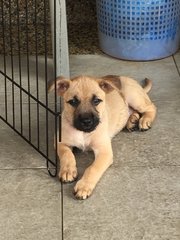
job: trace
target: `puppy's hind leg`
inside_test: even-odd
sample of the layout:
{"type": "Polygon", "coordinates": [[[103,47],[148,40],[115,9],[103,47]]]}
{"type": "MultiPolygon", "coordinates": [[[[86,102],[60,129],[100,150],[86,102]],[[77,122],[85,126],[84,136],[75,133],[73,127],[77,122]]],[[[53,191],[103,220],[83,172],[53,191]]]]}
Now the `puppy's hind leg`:
{"type": "Polygon", "coordinates": [[[151,85],[152,85],[150,80],[146,79],[146,84],[144,88],[141,87],[137,82],[132,79],[126,78],[127,79],[122,79],[123,86],[122,90],[122,94],[123,94],[125,99],[129,106],[131,108],[137,112],[140,113],[141,117],[139,120],[139,130],[144,131],[150,129],[153,122],[156,116],[156,108],[154,104],[152,102],[147,94],[147,93],[150,89],[151,85]]]}
{"type": "Polygon", "coordinates": [[[156,109],[155,105],[151,102],[148,96],[138,95],[140,96],[136,96],[138,97],[134,99],[133,103],[130,103],[130,104],[135,110],[141,114],[141,118],[139,120],[139,130],[144,131],[145,131],[151,128],[151,126],[155,118],[156,114],[156,109]]]}
{"type": "Polygon", "coordinates": [[[139,130],[139,123],[140,115],[137,111],[133,111],[130,116],[127,122],[126,127],[129,132],[131,132],[139,130]]]}
{"type": "Polygon", "coordinates": [[[139,125],[139,130],[144,131],[145,131],[151,128],[153,122],[156,116],[156,108],[154,104],[152,103],[146,93],[146,96],[140,95],[138,96],[136,95],[137,98],[134,98],[134,100],[128,104],[135,109],[139,114],[140,112],[141,118],[140,116],[138,127],[139,125]]]}
{"type": "Polygon", "coordinates": [[[146,102],[147,104],[148,105],[144,108],[147,109],[143,114],[139,121],[139,127],[142,131],[145,130],[145,131],[149,129],[150,127],[151,129],[151,125],[154,120],[156,116],[156,108],[154,104],[150,101],[149,103],[149,99],[150,100],[147,94],[150,91],[152,87],[152,81],[147,78],[146,78],[144,82],[145,82],[145,84],[143,88],[144,92],[145,92],[146,96],[144,100],[147,101],[146,98],[147,96],[148,98],[148,102],[146,102]]]}
{"type": "Polygon", "coordinates": [[[151,128],[151,126],[155,118],[156,114],[156,108],[154,104],[153,103],[147,108],[144,109],[148,109],[146,111],[142,113],[142,116],[139,121],[139,128],[141,131],[145,131],[151,128]]]}

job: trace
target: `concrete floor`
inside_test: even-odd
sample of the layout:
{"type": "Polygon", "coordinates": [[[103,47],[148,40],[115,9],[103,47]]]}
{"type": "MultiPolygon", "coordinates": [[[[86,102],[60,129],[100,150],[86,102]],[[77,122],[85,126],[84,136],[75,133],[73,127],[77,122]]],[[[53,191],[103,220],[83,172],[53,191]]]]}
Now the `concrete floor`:
{"type": "MultiPolygon", "coordinates": [[[[180,240],[180,234],[180,107],[180,52],[174,56],[162,60],[149,62],[130,62],[117,60],[103,55],[76,55],[71,57],[71,74],[76,75],[80,74],[99,75],[113,74],[126,75],[133,77],[139,81],[147,77],[153,80],[153,88],[150,95],[158,108],[158,115],[154,125],[150,131],[141,133],[137,132],[131,133],[121,132],[113,139],[114,163],[104,175],[90,198],[84,201],[75,200],[72,193],[74,184],[61,185],[58,180],[50,177],[47,172],[44,159],[5,124],[0,121],[0,236],[0,240],[37,240],[55,240],[111,240],[180,240]]],[[[92,153],[77,153],[78,168],[81,174],[87,165],[92,161],[92,153]]],[[[4,90],[0,88],[1,98],[4,90]]],[[[0,107],[4,108],[1,100],[0,107]]]]}

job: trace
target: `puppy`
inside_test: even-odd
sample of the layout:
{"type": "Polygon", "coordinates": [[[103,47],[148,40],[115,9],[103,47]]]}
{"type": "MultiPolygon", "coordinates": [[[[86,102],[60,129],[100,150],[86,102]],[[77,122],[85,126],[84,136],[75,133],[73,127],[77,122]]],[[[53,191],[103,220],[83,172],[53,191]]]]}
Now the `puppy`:
{"type": "MultiPolygon", "coordinates": [[[[105,171],[113,162],[113,155],[111,143],[111,138],[126,126],[129,131],[132,131],[138,129],[142,131],[148,130],[151,126],[156,116],[156,108],[146,93],[151,89],[152,84],[150,80],[146,79],[146,84],[143,89],[134,79],[126,77],[112,76],[110,75],[99,78],[84,76],[79,76],[69,80],[59,76],[56,81],[56,86],[57,94],[63,97],[63,105],[61,134],[62,138],[58,145],[58,154],[60,161],[60,168],[59,177],[62,182],[65,183],[73,182],[77,177],[77,170],[75,157],[71,148],[76,147],[85,150],[89,149],[93,150],[95,157],[94,162],[85,171],[83,176],[76,184],[74,190],[76,198],[81,199],[85,199],[90,196],[97,183],[105,171]]],[[[55,88],[55,82],[51,82],[49,86],[49,92],[55,88]]]]}

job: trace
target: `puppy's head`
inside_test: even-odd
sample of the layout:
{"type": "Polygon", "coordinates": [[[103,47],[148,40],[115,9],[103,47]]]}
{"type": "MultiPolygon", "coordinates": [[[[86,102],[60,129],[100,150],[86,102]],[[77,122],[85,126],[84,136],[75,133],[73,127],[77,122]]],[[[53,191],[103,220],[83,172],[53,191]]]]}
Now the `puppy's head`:
{"type": "MultiPolygon", "coordinates": [[[[80,76],[69,80],[59,76],[56,80],[56,88],[57,94],[63,97],[64,108],[63,112],[64,116],[69,123],[74,127],[79,130],[85,132],[90,132],[94,131],[101,122],[102,117],[105,110],[105,95],[114,90],[115,88],[116,90],[120,89],[120,79],[115,76],[106,76],[102,78],[95,78],[84,76],[80,76]]],[[[55,88],[55,84],[53,81],[49,86],[49,92],[55,88]]]]}

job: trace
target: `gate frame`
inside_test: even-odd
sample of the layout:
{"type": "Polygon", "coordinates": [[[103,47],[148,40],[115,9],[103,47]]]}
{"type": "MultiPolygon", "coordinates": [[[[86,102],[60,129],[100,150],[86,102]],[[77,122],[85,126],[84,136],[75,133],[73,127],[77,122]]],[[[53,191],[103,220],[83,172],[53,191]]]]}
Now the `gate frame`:
{"type": "MultiPolygon", "coordinates": [[[[18,42],[19,49],[19,69],[20,85],[13,79],[13,62],[12,31],[12,25],[11,19],[9,20],[10,24],[10,43],[11,55],[10,53],[11,61],[11,68],[12,77],[8,76],[6,70],[6,58],[5,35],[5,30],[4,9],[4,4],[5,0],[2,0],[2,33],[4,53],[4,71],[0,69],[0,74],[4,80],[5,92],[5,117],[2,115],[0,115],[0,120],[4,121],[11,128],[46,159],[47,169],[51,177],[56,177],[58,165],[57,146],[61,138],[61,104],[58,99],[56,94],[56,90],[57,86],[55,81],[55,88],[54,99],[55,107],[54,111],[48,108],[47,99],[47,91],[48,86],[46,81],[46,104],[45,104],[31,94],[29,87],[28,91],[22,87],[21,82],[21,64],[20,42],[18,42]],[[37,108],[40,106],[46,110],[46,125],[48,124],[48,115],[49,111],[54,117],[55,127],[55,155],[55,159],[50,159],[47,152],[45,153],[41,151],[39,147],[32,143],[30,135],[31,127],[31,120],[30,103],[31,99],[37,103],[37,108]],[[22,118],[22,93],[28,97],[29,109],[29,138],[23,135],[22,118]],[[21,122],[21,132],[16,128],[14,122],[15,122],[14,95],[14,87],[18,88],[20,92],[21,122]],[[8,111],[7,106],[7,84],[8,80],[12,85],[12,103],[11,101],[13,112],[13,125],[8,120],[7,115],[8,111]],[[60,105],[60,111],[58,111],[58,105],[60,105]],[[53,171],[51,170],[53,165],[53,171]]],[[[67,31],[66,8],[66,4],[65,0],[49,0],[50,9],[51,15],[51,28],[53,51],[53,57],[54,79],[56,79],[58,75],[63,75],[69,78],[69,59],[68,42],[67,31]]],[[[28,0],[26,0],[26,17],[27,51],[27,74],[29,79],[29,48],[27,23],[28,21],[28,0]]],[[[9,16],[11,16],[11,0],[9,0],[9,16]]],[[[45,67],[47,67],[47,52],[45,52],[45,67]]],[[[48,126],[46,126],[46,134],[46,138],[48,138],[48,126]]],[[[17,10],[19,10],[19,4],[18,0],[16,0],[17,6],[17,10]]],[[[48,1],[48,0],[42,0],[44,3],[45,7],[48,1]]],[[[17,15],[17,21],[19,21],[19,12],[17,15]]],[[[45,33],[45,38],[47,37],[46,29],[44,29],[45,33]]],[[[36,77],[36,81],[38,81],[38,74],[36,77]]],[[[20,40],[18,31],[18,41],[20,40]]],[[[36,62],[38,57],[36,52],[36,62]]],[[[35,0],[35,4],[37,4],[37,0],[35,0]]],[[[46,16],[46,8],[44,14],[46,16]]],[[[19,25],[17,30],[19,31],[19,25]]],[[[48,140],[46,139],[46,145],[48,140]]],[[[37,119],[39,116],[37,114],[37,119]]],[[[47,81],[47,75],[46,78],[47,81]]]]}

